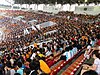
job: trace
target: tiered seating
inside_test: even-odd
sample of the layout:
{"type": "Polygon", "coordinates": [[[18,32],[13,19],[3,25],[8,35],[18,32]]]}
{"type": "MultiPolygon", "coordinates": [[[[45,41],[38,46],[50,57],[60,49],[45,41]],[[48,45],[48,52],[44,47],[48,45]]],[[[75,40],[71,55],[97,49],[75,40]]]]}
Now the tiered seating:
{"type": "MultiPolygon", "coordinates": [[[[60,51],[59,53],[55,54],[54,58],[58,57],[61,53],[60,51]]],[[[46,57],[46,61],[47,61],[51,58],[49,58],[50,56],[50,55],[46,57]]]]}
{"type": "Polygon", "coordinates": [[[85,60],[84,55],[83,53],[78,59],[77,57],[77,60],[68,67],[62,74],[63,75],[74,75],[74,70],[75,72],[77,67],[78,68],[83,62],[85,60]]]}
{"type": "Polygon", "coordinates": [[[52,71],[50,75],[56,75],[56,74],[62,67],[66,65],[66,61],[62,60],[58,63],[59,64],[51,69],[52,71]]]}
{"type": "Polygon", "coordinates": [[[58,62],[61,52],[58,53],[53,57],[54,58],[50,60],[49,57],[46,59],[46,61],[49,67],[50,67],[56,63],[58,62]]]}
{"type": "MultiPolygon", "coordinates": [[[[84,54],[83,54],[78,58],[77,59],[77,60],[66,69],[62,74],[63,75],[74,75],[75,73],[79,68],[85,60],[87,58],[84,58],[84,54]]],[[[89,53],[89,55],[91,55],[93,51],[92,49],[89,53]]]]}
{"type": "Polygon", "coordinates": [[[76,54],[71,58],[67,61],[61,60],[61,62],[59,62],[59,64],[51,69],[52,70],[50,75],[56,75],[58,71],[59,71],[66,65],[71,61],[77,56],[80,51],[81,53],[81,50],[80,50],[76,53],[78,54],[76,54]]]}

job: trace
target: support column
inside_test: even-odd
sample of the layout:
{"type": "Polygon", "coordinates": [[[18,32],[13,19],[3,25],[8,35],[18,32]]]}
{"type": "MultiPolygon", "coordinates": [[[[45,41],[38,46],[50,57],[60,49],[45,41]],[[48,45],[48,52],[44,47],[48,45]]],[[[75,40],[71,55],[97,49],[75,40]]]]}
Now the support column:
{"type": "Polygon", "coordinates": [[[20,4],[20,11],[22,8],[22,4],[20,4]]]}

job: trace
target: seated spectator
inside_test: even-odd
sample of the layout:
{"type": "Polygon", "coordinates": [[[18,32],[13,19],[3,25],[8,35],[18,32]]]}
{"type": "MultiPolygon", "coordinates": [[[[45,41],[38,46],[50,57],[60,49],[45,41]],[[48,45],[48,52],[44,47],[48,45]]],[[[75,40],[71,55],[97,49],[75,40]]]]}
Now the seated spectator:
{"type": "Polygon", "coordinates": [[[2,67],[0,67],[0,75],[4,75],[4,72],[2,67]]]}
{"type": "Polygon", "coordinates": [[[29,64],[31,71],[29,74],[30,75],[38,75],[38,73],[36,69],[36,63],[34,62],[32,62],[29,64]]]}
{"type": "Polygon", "coordinates": [[[40,68],[44,75],[45,74],[50,74],[51,71],[49,67],[46,63],[46,62],[42,60],[42,57],[41,59],[38,55],[37,58],[38,59],[40,64],[40,68]]]}
{"type": "Polygon", "coordinates": [[[89,58],[89,54],[91,50],[91,46],[89,45],[88,45],[84,55],[84,58],[85,56],[88,60],[89,58]]]}
{"type": "Polygon", "coordinates": [[[21,75],[25,74],[23,73],[22,64],[23,63],[19,62],[17,63],[18,67],[17,73],[19,73],[21,75]]]}
{"type": "Polygon", "coordinates": [[[25,65],[24,74],[27,75],[29,75],[31,70],[30,69],[29,64],[31,63],[27,61],[26,60],[25,65]]]}
{"type": "Polygon", "coordinates": [[[96,45],[100,46],[100,34],[96,34],[98,35],[95,37],[97,37],[97,41],[96,45]]]}
{"type": "Polygon", "coordinates": [[[99,50],[95,50],[94,52],[93,50],[92,57],[94,58],[94,62],[92,66],[86,65],[82,65],[88,69],[86,70],[93,70],[97,72],[99,75],[100,73],[100,55],[99,50]]]}
{"type": "Polygon", "coordinates": [[[15,74],[15,70],[13,68],[12,70],[11,62],[9,60],[6,64],[5,71],[5,75],[14,75],[15,74]]]}

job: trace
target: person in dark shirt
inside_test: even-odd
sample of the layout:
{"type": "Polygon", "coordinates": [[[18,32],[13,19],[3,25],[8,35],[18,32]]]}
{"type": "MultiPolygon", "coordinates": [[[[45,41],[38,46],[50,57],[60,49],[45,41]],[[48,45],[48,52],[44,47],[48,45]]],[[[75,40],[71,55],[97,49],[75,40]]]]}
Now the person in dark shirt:
{"type": "Polygon", "coordinates": [[[37,67],[36,66],[36,62],[34,62],[32,61],[29,65],[29,66],[31,70],[30,74],[28,75],[37,75],[38,73],[36,69],[37,67]]]}

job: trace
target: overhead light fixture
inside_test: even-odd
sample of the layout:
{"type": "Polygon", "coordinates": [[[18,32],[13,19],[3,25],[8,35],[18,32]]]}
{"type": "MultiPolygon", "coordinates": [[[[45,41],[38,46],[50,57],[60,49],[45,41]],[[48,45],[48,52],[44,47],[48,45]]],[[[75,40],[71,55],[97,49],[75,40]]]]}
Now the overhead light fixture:
{"type": "Polygon", "coordinates": [[[88,0],[85,0],[85,2],[88,2],[88,0]]]}

